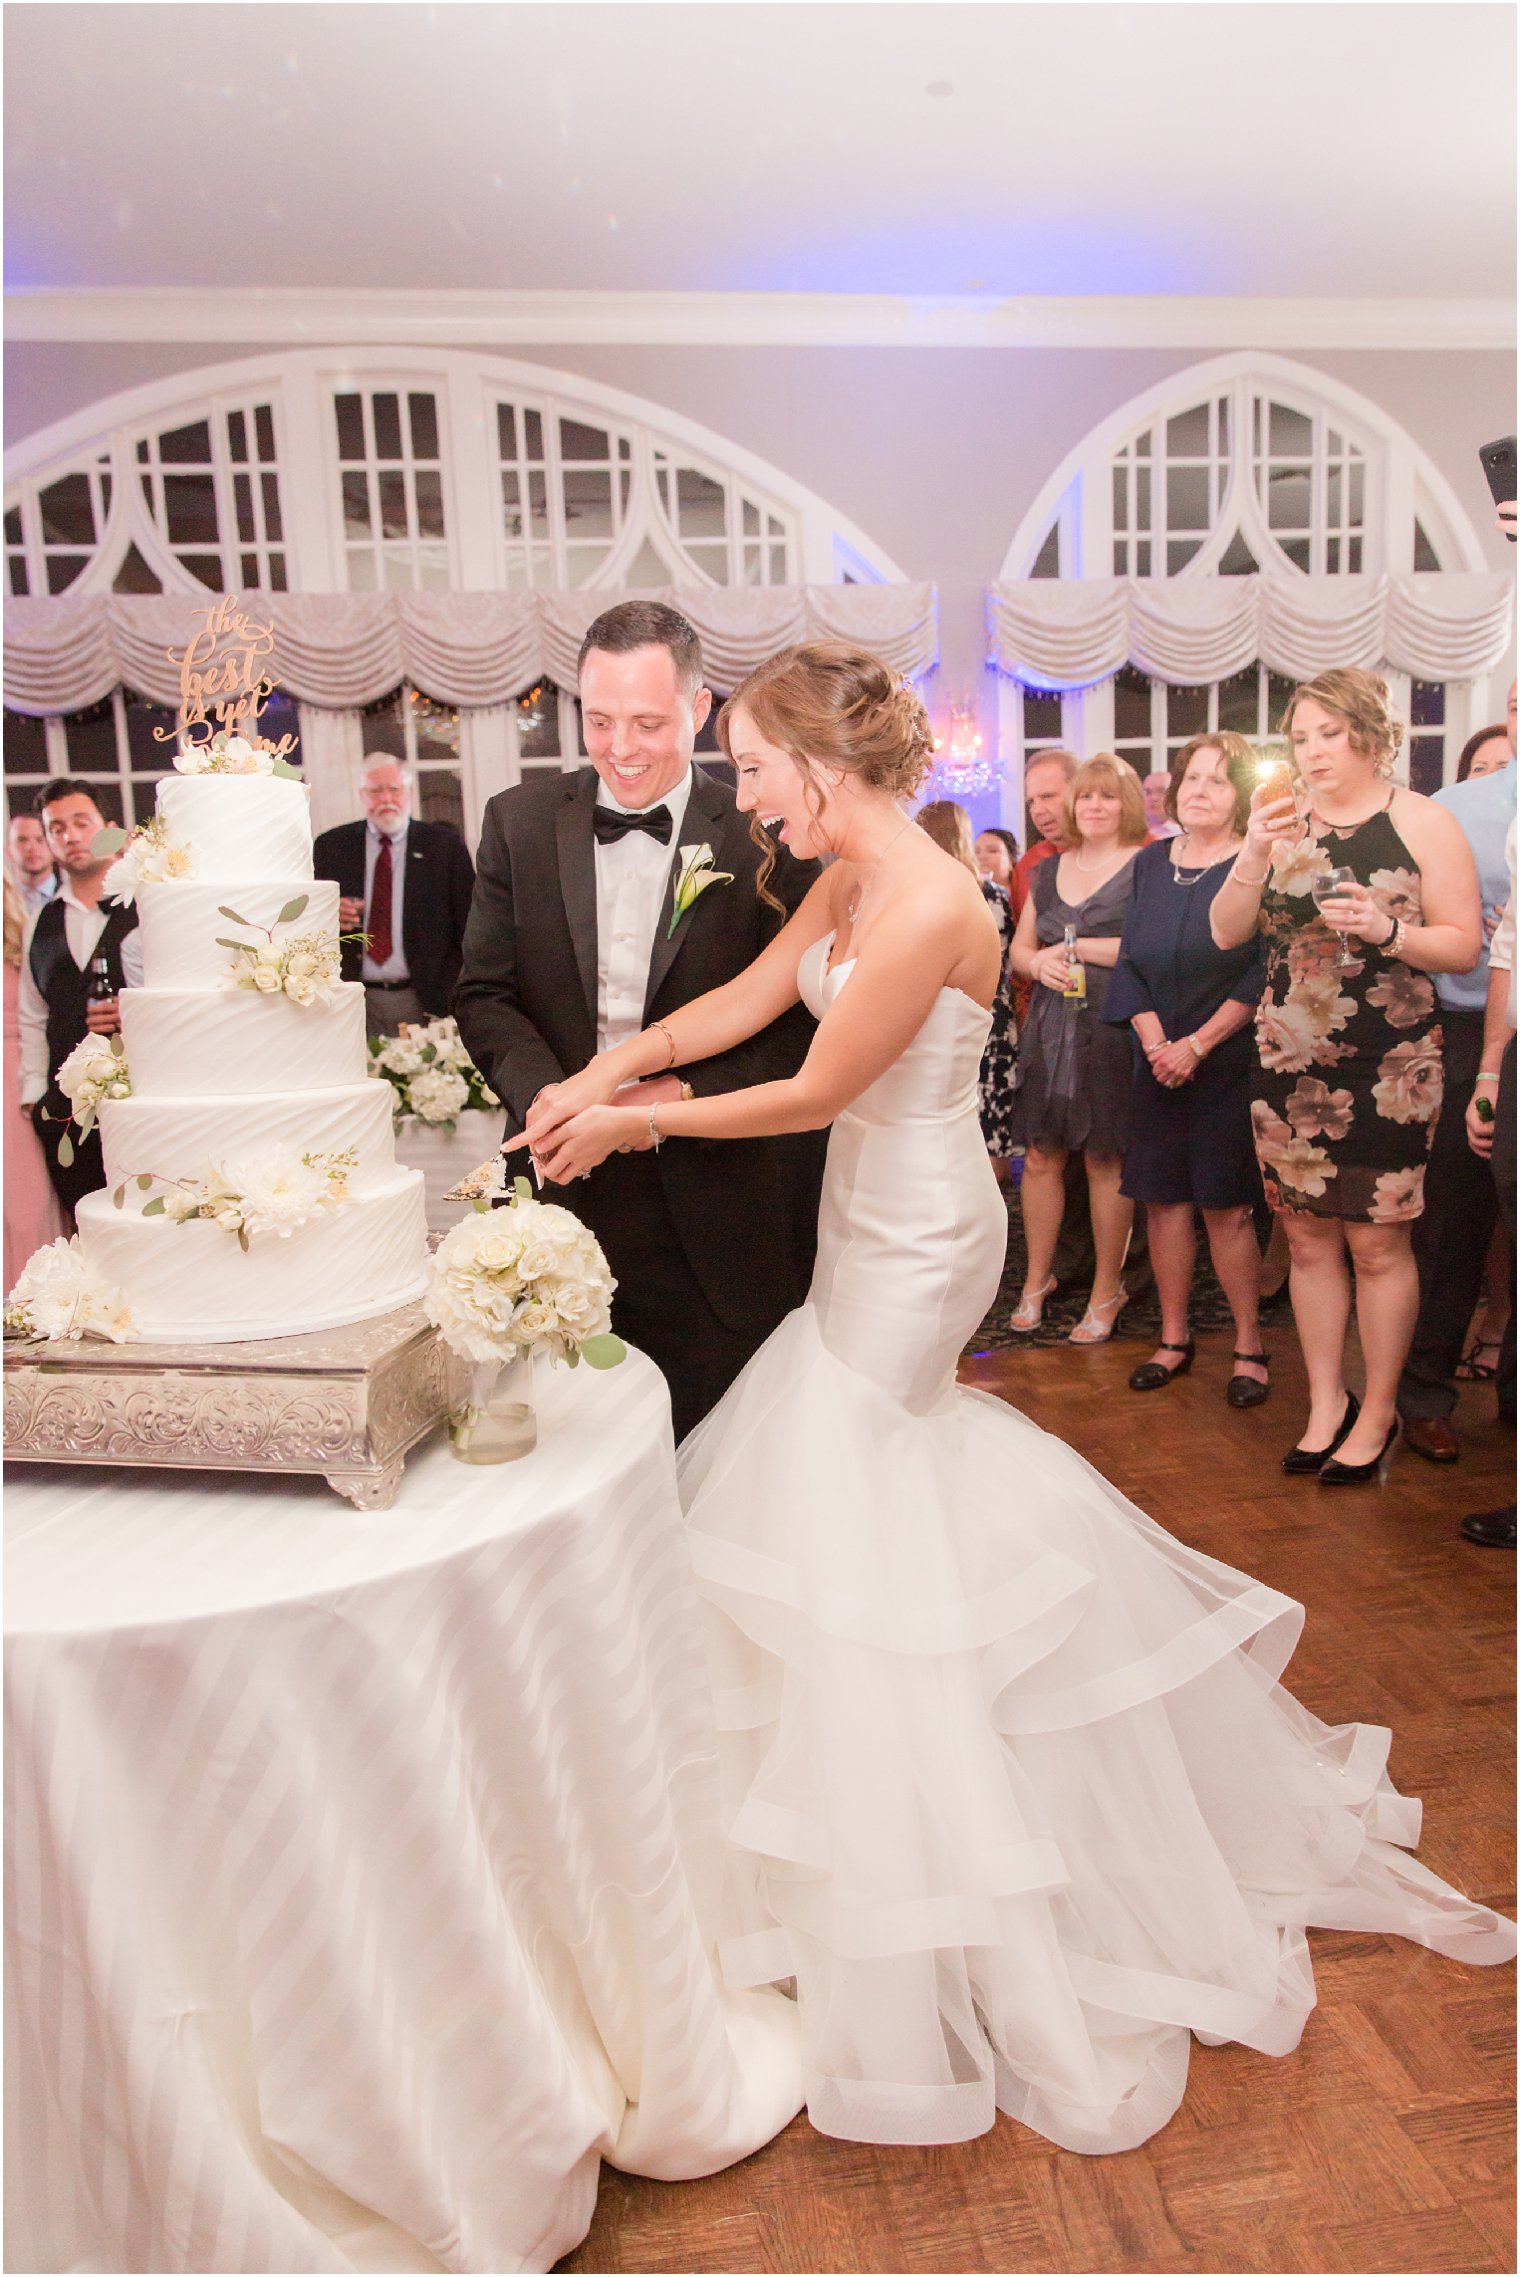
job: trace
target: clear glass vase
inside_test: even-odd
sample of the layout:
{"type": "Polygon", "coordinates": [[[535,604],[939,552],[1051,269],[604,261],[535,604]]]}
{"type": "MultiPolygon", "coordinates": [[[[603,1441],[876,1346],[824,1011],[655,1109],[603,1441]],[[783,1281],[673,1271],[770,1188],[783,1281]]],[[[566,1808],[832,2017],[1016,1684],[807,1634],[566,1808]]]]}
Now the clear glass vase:
{"type": "Polygon", "coordinates": [[[473,1364],[467,1402],[451,1412],[449,1426],[451,1451],[458,1460],[473,1464],[491,1464],[512,1461],[530,1453],[536,1444],[537,1428],[531,1357],[519,1353],[509,1359],[473,1364]]]}

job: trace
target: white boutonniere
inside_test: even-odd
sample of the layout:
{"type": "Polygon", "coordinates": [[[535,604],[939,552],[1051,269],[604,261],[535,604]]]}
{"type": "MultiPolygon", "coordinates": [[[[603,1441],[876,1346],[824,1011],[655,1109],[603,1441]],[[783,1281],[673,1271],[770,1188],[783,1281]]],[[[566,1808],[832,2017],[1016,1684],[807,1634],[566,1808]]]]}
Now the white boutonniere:
{"type": "Polygon", "coordinates": [[[709,886],[733,881],[733,874],[715,870],[712,848],[704,843],[679,847],[681,865],[674,891],[672,912],[667,930],[667,938],[672,937],[681,918],[709,886]]]}

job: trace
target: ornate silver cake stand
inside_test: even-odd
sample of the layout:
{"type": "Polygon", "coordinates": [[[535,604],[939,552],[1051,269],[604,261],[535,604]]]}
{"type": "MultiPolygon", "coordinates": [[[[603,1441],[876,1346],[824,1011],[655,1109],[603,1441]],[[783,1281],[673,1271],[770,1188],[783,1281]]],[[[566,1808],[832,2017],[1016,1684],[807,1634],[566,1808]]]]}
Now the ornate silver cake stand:
{"type": "Polygon", "coordinates": [[[6,1459],[316,1474],[361,1510],[387,1509],[398,1492],[406,1454],[445,1418],[450,1404],[452,1355],[417,1303],[335,1331],[237,1343],[186,1345],[7,1340],[4,1351],[4,1426],[6,1459]]]}

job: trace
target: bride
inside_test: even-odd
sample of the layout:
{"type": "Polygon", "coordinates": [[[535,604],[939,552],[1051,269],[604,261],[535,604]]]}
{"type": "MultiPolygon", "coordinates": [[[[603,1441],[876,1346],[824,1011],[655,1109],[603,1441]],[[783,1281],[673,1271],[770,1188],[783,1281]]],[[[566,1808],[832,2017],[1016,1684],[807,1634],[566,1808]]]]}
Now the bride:
{"type": "Polygon", "coordinates": [[[1421,1810],[1387,1780],[1388,1731],[1318,1723],[1278,1683],[1303,1621],[1296,1603],[1168,1537],[1069,1448],[993,1397],[956,1387],[956,1361],[1000,1282],[1007,1223],[977,1122],[977,1075],[999,971],[999,937],[976,881],[903,815],[931,760],[924,709],[877,659],[839,643],[791,648],[749,675],[718,723],[744,810],[771,820],[796,855],[838,857],[752,967],[539,1096],[524,1135],[547,1179],[567,1184],[616,1149],[832,1127],[813,1286],[679,1452],[681,1490],[699,1585],[710,1611],[728,1865],[721,1963],[731,1986],[796,1982],[811,2121],[824,2132],[871,2142],[948,2143],[986,2131],[999,2108],[1076,2152],[1131,2149],[1171,2118],[1185,2088],[1189,2035],[1286,2054],[1315,2001],[1305,1926],[1398,1933],[1471,1963],[1508,1959],[1516,1933],[1413,1861],[1421,1810]],[[650,1109],[613,1102],[624,1082],[721,1053],[774,1020],[801,995],[820,1024],[795,1078],[650,1109]]]}

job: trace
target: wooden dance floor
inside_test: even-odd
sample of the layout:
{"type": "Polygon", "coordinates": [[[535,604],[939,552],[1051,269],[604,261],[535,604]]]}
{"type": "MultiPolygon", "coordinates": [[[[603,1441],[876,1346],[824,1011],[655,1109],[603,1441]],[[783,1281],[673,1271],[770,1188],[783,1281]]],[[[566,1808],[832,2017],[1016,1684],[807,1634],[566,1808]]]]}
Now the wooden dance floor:
{"type": "MultiPolygon", "coordinates": [[[[754,2159],[709,2180],[671,2186],[604,2171],[594,2228],[566,2270],[655,2271],[1513,2271],[1514,1971],[1469,1969],[1380,1936],[1311,1932],[1319,1998],[1298,2054],[1279,2063],[1243,2049],[1194,2047],[1187,2097],[1174,2122],[1139,2151],[1099,2160],[1062,2153],[1008,2120],[968,2146],[892,2150],[829,2141],[800,2119],[754,2159]]],[[[968,1359],[961,1373],[1061,1434],[1170,1531],[1306,1603],[1308,1626],[1288,1678],[1306,1705],[1326,1720],[1386,1723],[1394,1729],[1393,1778],[1426,1804],[1422,1859],[1436,1872],[1504,1911],[1514,1910],[1514,1557],[1462,1543],[1457,1519],[1513,1494],[1514,1436],[1495,1425],[1491,1385],[1463,1392],[1461,1463],[1442,1470],[1401,1452],[1384,1486],[1331,1491],[1283,1477],[1277,1461],[1300,1427],[1302,1372],[1290,1324],[1268,1330],[1276,1388],[1266,1407],[1238,1415],[1223,1404],[1231,1337],[1208,1335],[1189,1379],[1151,1396],[1129,1394],[1125,1377],[1148,1345],[1132,1337],[1087,1353],[1053,1345],[968,1359]]]]}

